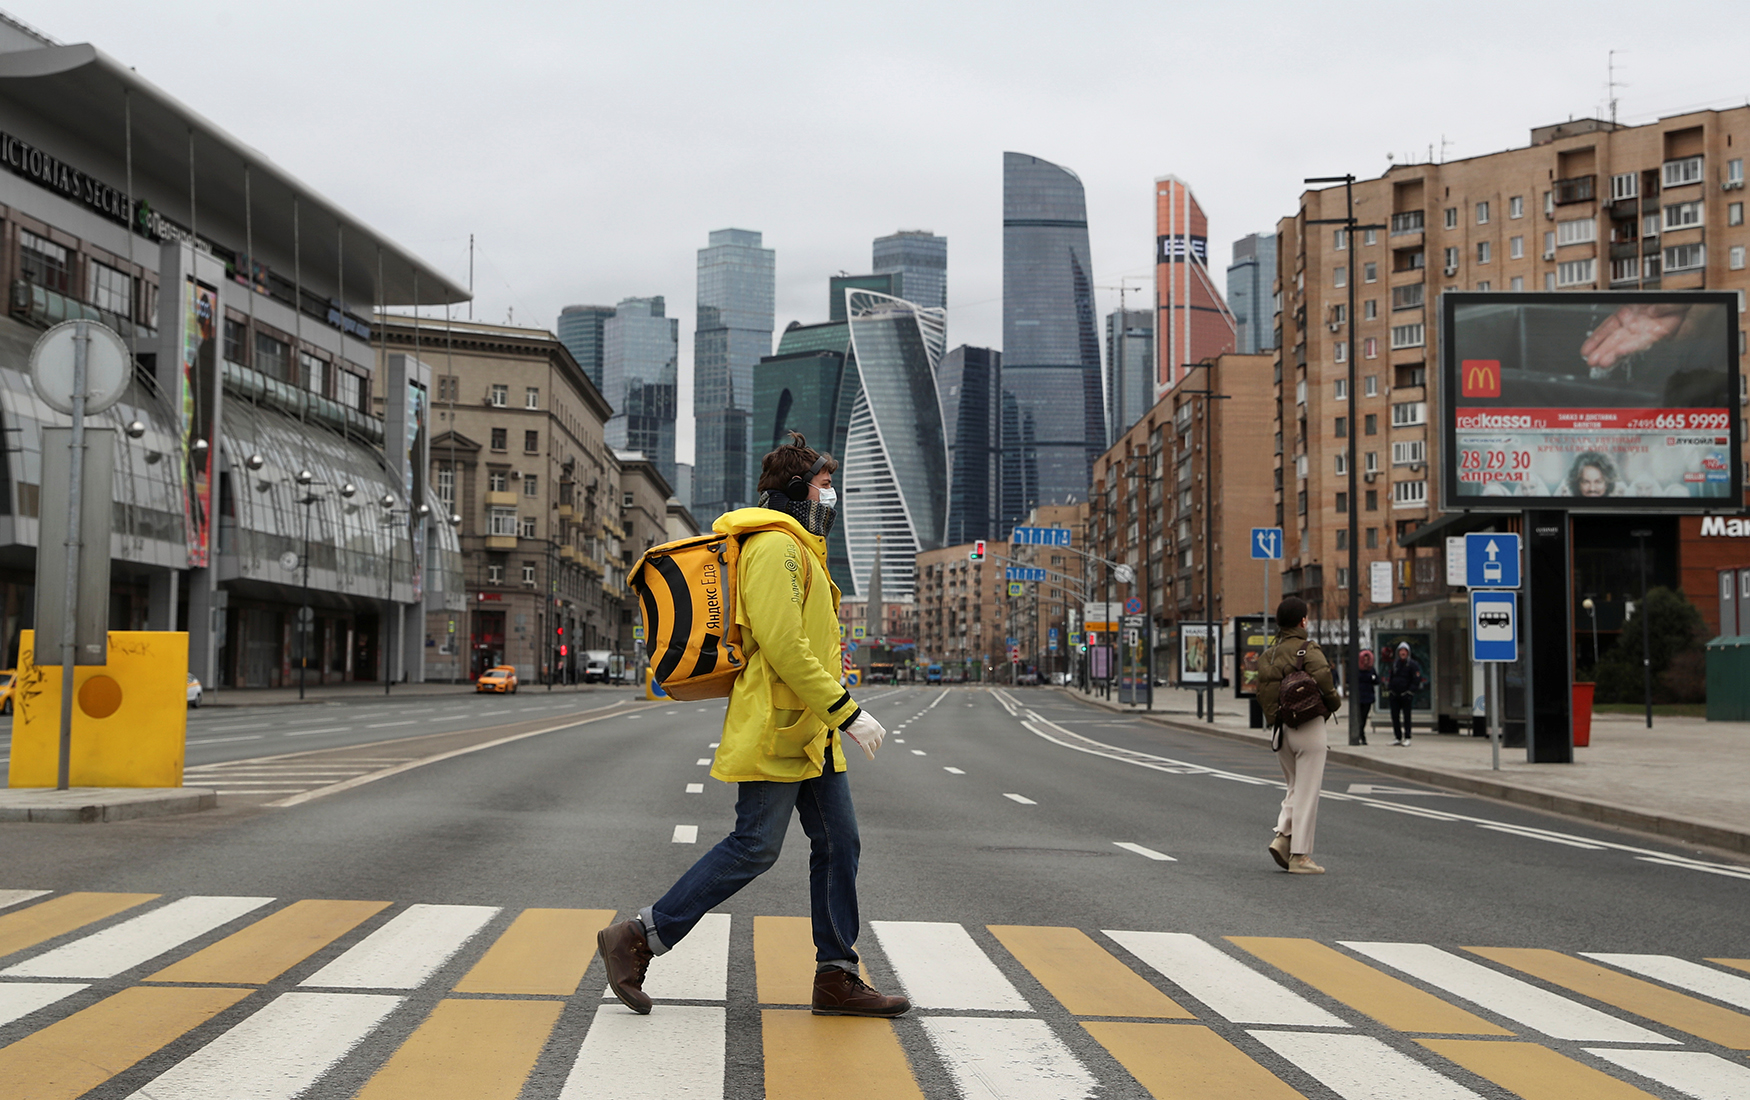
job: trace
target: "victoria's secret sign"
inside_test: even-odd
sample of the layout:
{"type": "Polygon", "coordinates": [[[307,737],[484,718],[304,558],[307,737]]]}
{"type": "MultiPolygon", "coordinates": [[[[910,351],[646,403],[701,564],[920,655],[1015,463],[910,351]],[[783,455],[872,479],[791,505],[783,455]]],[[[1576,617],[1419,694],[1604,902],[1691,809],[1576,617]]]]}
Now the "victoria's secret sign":
{"type": "Polygon", "coordinates": [[[142,200],[136,202],[132,218],[129,213],[129,201],[125,192],[71,166],[15,136],[0,131],[0,160],[9,170],[78,204],[94,210],[115,223],[130,227],[152,241],[179,240],[191,242],[204,251],[209,250],[205,242],[196,240],[189,231],[164,217],[142,200]]]}

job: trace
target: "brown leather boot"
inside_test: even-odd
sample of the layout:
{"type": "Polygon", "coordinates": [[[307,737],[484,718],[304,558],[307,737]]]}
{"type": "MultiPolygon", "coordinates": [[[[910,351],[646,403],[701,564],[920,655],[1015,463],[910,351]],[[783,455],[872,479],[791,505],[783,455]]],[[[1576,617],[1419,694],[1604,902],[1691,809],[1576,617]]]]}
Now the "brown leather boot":
{"type": "Polygon", "coordinates": [[[905,1013],[911,1006],[909,1000],[900,996],[885,996],[864,983],[858,975],[835,967],[817,973],[813,986],[812,1011],[814,1015],[836,1015],[878,1017],[893,1017],[905,1013]]]}
{"type": "Polygon", "coordinates": [[[641,926],[637,921],[628,920],[603,929],[597,934],[598,948],[605,965],[609,988],[626,1007],[639,1014],[649,1014],[653,1001],[641,990],[652,954],[641,926]]]}

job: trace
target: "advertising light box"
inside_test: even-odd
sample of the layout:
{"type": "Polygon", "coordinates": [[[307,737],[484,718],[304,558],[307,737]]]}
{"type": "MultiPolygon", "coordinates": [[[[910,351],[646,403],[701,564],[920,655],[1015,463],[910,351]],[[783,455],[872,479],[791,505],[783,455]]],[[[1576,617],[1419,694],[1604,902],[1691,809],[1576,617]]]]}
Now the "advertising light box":
{"type": "Polygon", "coordinates": [[[1445,509],[1520,511],[1529,508],[1668,510],[1733,510],[1741,504],[1737,295],[1696,291],[1521,294],[1449,292],[1441,297],[1442,492],[1445,509]]]}

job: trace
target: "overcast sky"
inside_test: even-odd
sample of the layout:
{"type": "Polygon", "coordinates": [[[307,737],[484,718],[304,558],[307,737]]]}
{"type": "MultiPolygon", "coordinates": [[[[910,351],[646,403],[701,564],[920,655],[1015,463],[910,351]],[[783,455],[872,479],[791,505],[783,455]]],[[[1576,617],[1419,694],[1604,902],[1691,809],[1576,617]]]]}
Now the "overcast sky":
{"type": "MultiPolygon", "coordinates": [[[[759,229],[777,261],[777,325],[825,319],[828,275],[869,270],[871,240],[900,228],[926,228],[949,237],[949,342],[1001,347],[1001,153],[1020,150],[1074,169],[1087,187],[1092,255],[1098,285],[1146,284],[1153,272],[1152,180],[1169,173],[1188,181],[1210,217],[1210,261],[1220,280],[1231,242],[1293,212],[1304,176],[1383,173],[1388,157],[1454,159],[1525,145],[1529,127],[1607,111],[1607,54],[1619,50],[1619,120],[1636,123],[1692,108],[1750,101],[1744,5],[1700,0],[1670,11],[1610,0],[1585,7],[1532,3],[1294,2],[913,2],[454,2],[0,0],[0,7],[63,43],[93,42],[461,282],[467,279],[469,233],[477,237],[474,317],[551,327],[562,306],[660,294],[681,323],[682,409],[689,409],[696,255],[712,228],[759,229]]],[[[690,421],[680,425],[680,460],[693,457],[690,421]]],[[[1101,289],[1100,313],[1117,307],[1117,290],[1101,289]]]]}

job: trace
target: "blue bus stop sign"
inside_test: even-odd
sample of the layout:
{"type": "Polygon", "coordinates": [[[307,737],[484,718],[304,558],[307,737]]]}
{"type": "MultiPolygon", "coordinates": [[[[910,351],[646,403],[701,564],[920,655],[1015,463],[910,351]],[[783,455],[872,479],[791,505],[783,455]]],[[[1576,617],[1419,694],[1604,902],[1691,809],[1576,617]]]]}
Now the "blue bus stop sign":
{"type": "Polygon", "coordinates": [[[1466,586],[1472,588],[1520,588],[1520,538],[1517,534],[1473,533],[1465,535],[1466,573],[1466,586]]]}
{"type": "Polygon", "coordinates": [[[1518,658],[1517,593],[1512,591],[1472,591],[1470,595],[1471,617],[1472,660],[1476,662],[1515,662],[1518,658]]]}

